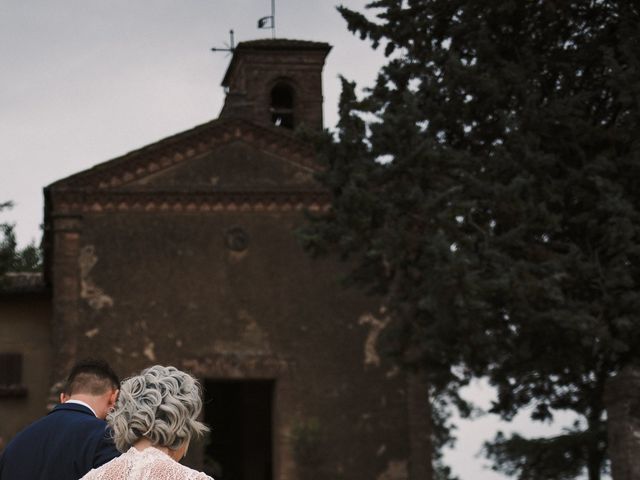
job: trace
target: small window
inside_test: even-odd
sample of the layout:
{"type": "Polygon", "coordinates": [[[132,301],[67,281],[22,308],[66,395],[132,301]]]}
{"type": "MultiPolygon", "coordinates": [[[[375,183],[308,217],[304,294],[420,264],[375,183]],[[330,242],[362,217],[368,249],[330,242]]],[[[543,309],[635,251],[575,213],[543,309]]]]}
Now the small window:
{"type": "Polygon", "coordinates": [[[26,387],[22,383],[22,375],[23,359],[22,354],[16,353],[0,353],[0,397],[21,397],[26,395],[27,391],[26,387]]]}
{"type": "Polygon", "coordinates": [[[292,87],[285,83],[279,83],[271,90],[271,120],[274,125],[292,129],[294,128],[294,120],[293,116],[294,106],[294,91],[292,87]]]}

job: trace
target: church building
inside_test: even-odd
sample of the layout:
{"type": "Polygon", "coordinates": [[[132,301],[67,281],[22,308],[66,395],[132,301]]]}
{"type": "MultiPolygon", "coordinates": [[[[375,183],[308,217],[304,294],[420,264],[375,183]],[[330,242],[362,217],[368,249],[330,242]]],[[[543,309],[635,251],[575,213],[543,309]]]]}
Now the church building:
{"type": "Polygon", "coordinates": [[[207,439],[191,447],[186,463],[221,480],[417,480],[426,469],[424,414],[420,405],[428,400],[401,372],[379,356],[374,345],[385,320],[374,300],[339,284],[346,266],[333,258],[314,259],[304,252],[294,232],[305,220],[305,213],[329,209],[330,197],[314,179],[319,169],[312,147],[293,135],[296,128],[322,130],[322,69],[331,46],[320,42],[274,39],[238,43],[222,83],[227,99],[218,118],[58,181],[45,188],[45,269],[43,279],[14,274],[12,287],[0,297],[0,363],[0,434],[5,440],[46,411],[73,362],[86,357],[106,358],[123,378],[154,364],[174,365],[195,375],[203,385],[205,406],[202,419],[212,428],[207,439]]]}

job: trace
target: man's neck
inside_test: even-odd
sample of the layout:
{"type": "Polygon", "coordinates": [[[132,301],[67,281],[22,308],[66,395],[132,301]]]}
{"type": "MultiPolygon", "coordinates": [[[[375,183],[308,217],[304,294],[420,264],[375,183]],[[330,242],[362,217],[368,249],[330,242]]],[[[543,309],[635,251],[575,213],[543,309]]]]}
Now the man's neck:
{"type": "Polygon", "coordinates": [[[92,405],[86,401],[87,399],[75,397],[75,396],[70,397],[65,403],[72,403],[81,405],[86,407],[89,408],[92,413],[97,417],[96,411],[92,405]]]}

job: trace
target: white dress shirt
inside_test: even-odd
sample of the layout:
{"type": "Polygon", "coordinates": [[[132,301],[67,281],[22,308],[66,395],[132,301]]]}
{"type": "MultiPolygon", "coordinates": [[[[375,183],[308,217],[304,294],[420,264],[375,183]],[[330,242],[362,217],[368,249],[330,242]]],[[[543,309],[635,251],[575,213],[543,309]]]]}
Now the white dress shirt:
{"type": "Polygon", "coordinates": [[[97,417],[95,410],[89,405],[85,402],[78,400],[70,399],[72,400],[68,400],[64,403],[72,403],[81,405],[86,407],[97,417]]]}

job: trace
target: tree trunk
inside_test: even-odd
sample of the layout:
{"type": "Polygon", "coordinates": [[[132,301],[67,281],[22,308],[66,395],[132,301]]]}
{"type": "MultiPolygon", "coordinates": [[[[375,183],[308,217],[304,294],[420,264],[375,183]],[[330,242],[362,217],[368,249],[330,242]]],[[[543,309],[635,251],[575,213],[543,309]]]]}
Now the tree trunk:
{"type": "Polygon", "coordinates": [[[628,365],[615,377],[610,380],[607,386],[605,397],[608,420],[608,438],[609,454],[611,461],[611,468],[613,480],[640,480],[640,365],[628,365]]]}
{"type": "Polygon", "coordinates": [[[595,397],[591,403],[591,410],[587,419],[588,424],[589,440],[587,448],[587,466],[588,480],[600,480],[606,453],[603,447],[604,438],[603,437],[603,423],[602,421],[604,410],[603,400],[605,379],[598,382],[599,388],[596,389],[595,397]]]}
{"type": "Polygon", "coordinates": [[[602,460],[600,452],[595,448],[590,447],[588,454],[587,464],[588,480],[600,480],[601,476],[602,460]]]}
{"type": "Polygon", "coordinates": [[[432,421],[432,408],[429,393],[429,388],[426,376],[422,370],[408,373],[408,412],[410,432],[410,443],[409,480],[434,480],[433,464],[432,421]]]}

